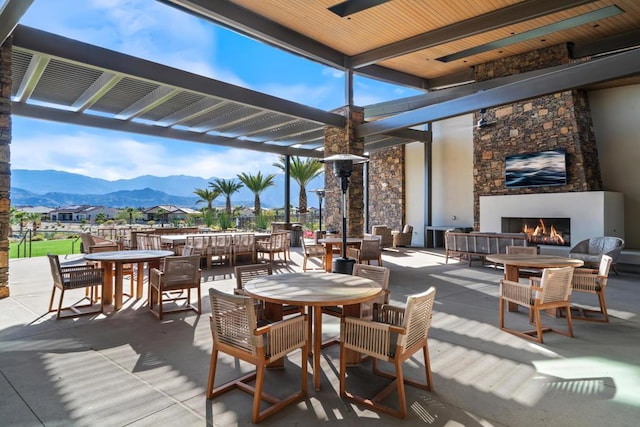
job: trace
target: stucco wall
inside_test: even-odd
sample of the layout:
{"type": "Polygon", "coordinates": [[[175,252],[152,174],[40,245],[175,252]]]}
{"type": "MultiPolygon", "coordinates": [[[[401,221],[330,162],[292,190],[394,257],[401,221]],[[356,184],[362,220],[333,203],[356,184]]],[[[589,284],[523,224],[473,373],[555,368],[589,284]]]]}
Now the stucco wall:
{"type": "Polygon", "coordinates": [[[622,87],[593,91],[588,93],[592,114],[593,126],[598,148],[601,172],[604,190],[624,193],[625,239],[626,248],[640,248],[640,180],[640,84],[622,87]]]}

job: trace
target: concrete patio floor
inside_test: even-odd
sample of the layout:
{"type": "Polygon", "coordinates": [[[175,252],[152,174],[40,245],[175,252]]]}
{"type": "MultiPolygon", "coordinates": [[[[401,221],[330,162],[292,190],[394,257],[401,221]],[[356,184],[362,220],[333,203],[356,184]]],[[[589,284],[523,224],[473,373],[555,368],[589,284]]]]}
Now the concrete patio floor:
{"type": "MultiPolygon", "coordinates": [[[[640,412],[640,275],[626,272],[611,276],[606,293],[611,321],[607,324],[574,320],[574,338],[546,333],[543,346],[498,330],[498,283],[503,271],[474,262],[473,267],[454,261],[446,265],[441,251],[412,248],[384,251],[383,264],[391,268],[390,290],[393,303],[404,304],[406,296],[434,285],[437,289],[435,310],[429,342],[435,391],[429,392],[407,386],[408,417],[405,421],[364,409],[338,397],[338,345],[323,349],[321,391],[313,390],[309,363],[309,395],[304,401],[286,408],[261,424],[277,426],[357,425],[502,426],[637,426],[640,412]]],[[[169,314],[162,322],[149,313],[144,300],[128,299],[118,312],[55,321],[54,313],[46,313],[51,289],[50,273],[46,257],[10,260],[10,297],[0,300],[0,426],[76,425],[109,426],[135,425],[229,426],[250,424],[251,396],[237,390],[207,401],[205,391],[211,351],[207,295],[209,286],[229,291],[235,286],[228,267],[215,267],[203,272],[204,312],[199,316],[192,312],[169,314]]],[[[299,384],[299,353],[289,357],[285,370],[269,370],[266,382],[270,391],[280,393],[299,384]]],[[[364,390],[374,390],[381,381],[372,376],[368,362],[349,370],[350,383],[364,390]]],[[[225,355],[220,363],[217,381],[226,381],[251,368],[225,355]]],[[[418,353],[405,364],[405,375],[421,379],[422,356],[418,353]]],[[[276,272],[301,270],[302,256],[295,247],[290,264],[275,263],[276,272]]],[[[528,315],[524,311],[506,316],[509,324],[528,328],[528,315]]],[[[327,338],[338,334],[338,322],[325,315],[323,331],[327,338]]],[[[590,305],[597,304],[589,295],[575,294],[573,300],[590,305]]],[[[564,328],[567,321],[544,316],[544,322],[564,328]]],[[[65,262],[78,261],[78,255],[60,259],[65,262]]]]}

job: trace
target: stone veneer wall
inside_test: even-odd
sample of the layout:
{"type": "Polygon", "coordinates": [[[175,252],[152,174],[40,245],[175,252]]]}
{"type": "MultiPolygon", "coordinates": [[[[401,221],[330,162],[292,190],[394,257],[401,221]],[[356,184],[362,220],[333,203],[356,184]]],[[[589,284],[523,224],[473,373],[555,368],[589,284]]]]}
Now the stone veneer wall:
{"type": "MultiPolygon", "coordinates": [[[[364,109],[359,107],[345,107],[335,112],[347,116],[347,124],[346,129],[331,127],[325,128],[324,152],[326,157],[337,154],[350,154],[362,156],[364,152],[364,139],[355,137],[355,126],[364,122],[364,109]]],[[[363,164],[355,164],[347,194],[347,230],[348,237],[362,237],[364,226],[364,215],[363,164]]],[[[325,189],[328,190],[325,197],[326,202],[325,217],[326,230],[335,230],[341,233],[342,227],[342,214],[341,210],[342,196],[339,180],[334,174],[332,165],[326,164],[325,169],[325,189]]]]}
{"type": "MultiPolygon", "coordinates": [[[[474,129],[474,226],[477,231],[480,225],[479,197],[493,195],[524,194],[584,191],[601,191],[602,187],[597,149],[592,125],[590,109],[586,93],[579,90],[571,90],[486,110],[485,119],[498,122],[492,126],[474,129]],[[553,186],[509,189],[505,188],[505,156],[516,154],[549,150],[559,148],[565,149],[567,153],[567,184],[563,186],[553,186]]],[[[567,45],[558,45],[478,65],[475,70],[475,80],[481,81],[570,62],[567,45]]]]}
{"type": "Polygon", "coordinates": [[[405,149],[404,144],[371,153],[368,168],[368,231],[374,225],[386,225],[395,230],[401,230],[405,220],[406,205],[405,194],[405,149]]]}
{"type": "Polygon", "coordinates": [[[8,281],[9,275],[9,243],[8,238],[10,230],[10,160],[11,124],[11,89],[12,85],[11,64],[11,54],[12,40],[10,36],[0,49],[0,298],[9,297],[9,291],[8,281]]]}

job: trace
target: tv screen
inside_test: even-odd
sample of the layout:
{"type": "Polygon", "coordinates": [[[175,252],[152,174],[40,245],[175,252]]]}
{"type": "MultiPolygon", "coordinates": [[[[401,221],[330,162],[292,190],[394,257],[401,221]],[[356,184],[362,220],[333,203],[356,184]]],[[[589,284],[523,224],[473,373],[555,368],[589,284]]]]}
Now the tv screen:
{"type": "Polygon", "coordinates": [[[507,156],[505,159],[505,184],[506,188],[549,186],[565,185],[567,183],[566,164],[566,150],[558,149],[533,153],[529,153],[507,156]]]}

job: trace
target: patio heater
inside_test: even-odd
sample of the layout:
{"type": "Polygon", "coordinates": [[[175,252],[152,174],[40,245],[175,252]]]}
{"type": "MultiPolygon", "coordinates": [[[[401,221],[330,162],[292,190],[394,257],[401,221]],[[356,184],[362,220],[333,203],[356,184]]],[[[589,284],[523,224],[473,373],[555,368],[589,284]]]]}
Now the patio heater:
{"type": "Polygon", "coordinates": [[[326,193],[325,189],[315,189],[317,190],[312,190],[318,195],[319,201],[319,231],[322,231],[322,209],[323,197],[324,199],[326,193]]]}
{"type": "Polygon", "coordinates": [[[353,165],[367,162],[368,158],[350,154],[337,154],[320,160],[321,162],[333,165],[334,176],[340,179],[340,184],[342,192],[342,256],[333,260],[332,270],[334,273],[351,274],[356,260],[347,258],[346,254],[347,232],[346,203],[346,195],[349,184],[349,178],[352,174],[353,170],[353,165]]]}

